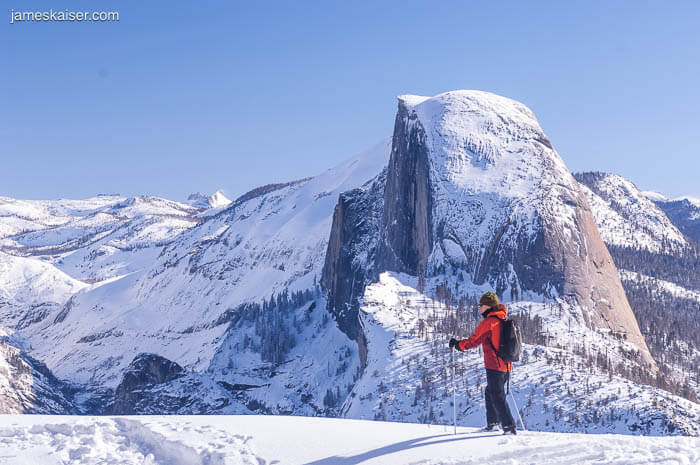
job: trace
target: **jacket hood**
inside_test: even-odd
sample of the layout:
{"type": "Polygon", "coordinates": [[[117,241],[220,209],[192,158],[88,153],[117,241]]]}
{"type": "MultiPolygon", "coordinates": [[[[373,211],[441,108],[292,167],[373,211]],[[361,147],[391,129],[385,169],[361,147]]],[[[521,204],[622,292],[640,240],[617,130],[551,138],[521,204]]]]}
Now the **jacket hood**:
{"type": "Polygon", "coordinates": [[[505,319],[507,314],[507,307],[503,304],[497,304],[482,314],[482,316],[484,319],[490,316],[494,316],[501,319],[505,319]]]}

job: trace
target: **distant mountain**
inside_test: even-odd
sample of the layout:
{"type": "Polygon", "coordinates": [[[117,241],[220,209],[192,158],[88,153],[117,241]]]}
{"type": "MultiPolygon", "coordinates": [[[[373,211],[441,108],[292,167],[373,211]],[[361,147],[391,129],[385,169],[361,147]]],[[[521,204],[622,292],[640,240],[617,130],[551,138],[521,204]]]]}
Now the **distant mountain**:
{"type": "Polygon", "coordinates": [[[223,193],[221,190],[217,190],[214,194],[207,196],[200,193],[195,193],[188,196],[187,203],[197,208],[207,209],[212,208],[222,208],[227,206],[232,202],[223,193]]]}
{"type": "Polygon", "coordinates": [[[59,269],[80,280],[91,283],[117,277],[141,269],[156,257],[162,246],[170,242],[179,234],[200,222],[196,216],[200,210],[190,206],[155,197],[141,196],[128,198],[117,196],[100,196],[85,200],[30,201],[0,198],[0,251],[17,256],[38,257],[54,264],[59,269]]]}
{"type": "MultiPolygon", "coordinates": [[[[69,404],[84,413],[259,413],[333,416],[444,423],[450,406],[447,338],[467,335],[478,322],[474,305],[485,290],[495,290],[521,325],[526,339],[524,358],[513,373],[512,387],[527,425],[541,430],[667,434],[700,434],[700,405],[672,394],[683,394],[681,372],[656,351],[660,340],[629,300],[631,273],[650,274],[617,263],[619,249],[686,261],[687,236],[667,218],[667,227],[658,228],[632,205],[646,200],[662,221],[664,212],[631,189],[629,206],[619,199],[614,203],[574,180],[530,110],[518,102],[484,92],[456,91],[432,97],[400,96],[393,137],[318,176],[256,188],[224,206],[182,204],[152,197],[99,197],[82,201],[25,201],[3,198],[0,207],[0,265],[15,270],[3,279],[0,321],[12,336],[12,346],[46,365],[69,404]],[[624,237],[615,246],[603,220],[613,214],[627,222],[624,237]]],[[[480,401],[485,380],[477,351],[457,356],[458,387],[457,402],[459,423],[477,425],[484,420],[480,401]]],[[[671,272],[655,277],[654,286],[669,282],[691,292],[680,280],[665,280],[671,272]]],[[[689,334],[661,332],[680,346],[689,334]]]]}
{"type": "Polygon", "coordinates": [[[582,184],[592,208],[600,231],[621,273],[622,281],[648,345],[663,374],[662,380],[665,388],[691,399],[696,399],[700,393],[700,373],[692,367],[700,366],[700,245],[692,235],[693,216],[692,203],[686,200],[670,201],[659,195],[650,196],[640,190],[631,182],[619,176],[605,173],[582,173],[574,175],[582,184]]]}
{"type": "Polygon", "coordinates": [[[651,200],[631,182],[617,175],[596,172],[594,173],[578,173],[574,176],[581,183],[591,205],[597,225],[606,244],[619,247],[642,249],[649,252],[674,254],[688,248],[689,241],[664,211],[651,200]]]}
{"type": "Polygon", "coordinates": [[[696,244],[700,244],[700,200],[692,198],[681,198],[673,200],[657,200],[657,204],[687,237],[694,241],[696,244]]]}

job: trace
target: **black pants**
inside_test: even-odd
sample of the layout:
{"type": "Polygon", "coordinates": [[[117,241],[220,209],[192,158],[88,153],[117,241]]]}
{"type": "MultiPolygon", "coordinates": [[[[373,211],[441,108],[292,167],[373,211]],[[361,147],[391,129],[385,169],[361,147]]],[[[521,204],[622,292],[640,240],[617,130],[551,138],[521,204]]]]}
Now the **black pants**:
{"type": "Polygon", "coordinates": [[[508,376],[508,373],[487,369],[487,386],[485,390],[485,398],[487,421],[489,425],[500,423],[504,428],[514,426],[514,421],[507,403],[504,387],[508,376]]]}

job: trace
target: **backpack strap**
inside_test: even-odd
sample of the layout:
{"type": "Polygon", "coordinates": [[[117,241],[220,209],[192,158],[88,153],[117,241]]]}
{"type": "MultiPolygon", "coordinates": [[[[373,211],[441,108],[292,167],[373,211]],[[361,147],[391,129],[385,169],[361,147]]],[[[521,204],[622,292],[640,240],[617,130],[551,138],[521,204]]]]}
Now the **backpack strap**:
{"type": "MultiPolygon", "coordinates": [[[[500,366],[502,360],[500,356],[499,357],[498,352],[494,345],[490,336],[489,336],[488,340],[490,345],[493,350],[499,365],[500,366]]],[[[491,318],[491,317],[495,318],[501,322],[501,323],[507,320],[506,319],[506,318],[502,319],[499,317],[495,315],[488,315],[487,318],[491,318]]],[[[508,368],[507,362],[506,364],[506,368],[508,368]]],[[[500,327],[499,325],[499,329],[500,331],[500,327]]]]}

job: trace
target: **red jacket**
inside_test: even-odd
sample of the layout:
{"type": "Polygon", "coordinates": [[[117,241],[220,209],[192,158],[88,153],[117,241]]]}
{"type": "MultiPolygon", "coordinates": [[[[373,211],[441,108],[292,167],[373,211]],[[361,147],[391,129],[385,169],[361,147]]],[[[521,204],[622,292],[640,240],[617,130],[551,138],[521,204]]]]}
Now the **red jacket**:
{"type": "Polygon", "coordinates": [[[483,349],[484,357],[484,364],[486,369],[495,370],[503,372],[511,371],[512,363],[505,361],[497,356],[496,351],[500,347],[501,321],[506,319],[507,309],[505,305],[500,304],[487,311],[487,317],[477,326],[472,336],[466,339],[459,341],[458,346],[460,350],[464,350],[474,348],[481,344],[483,349]]]}

